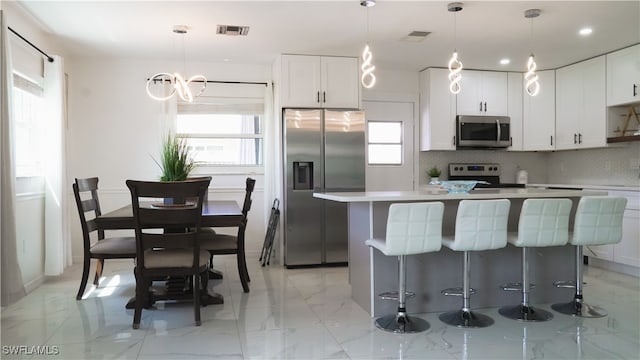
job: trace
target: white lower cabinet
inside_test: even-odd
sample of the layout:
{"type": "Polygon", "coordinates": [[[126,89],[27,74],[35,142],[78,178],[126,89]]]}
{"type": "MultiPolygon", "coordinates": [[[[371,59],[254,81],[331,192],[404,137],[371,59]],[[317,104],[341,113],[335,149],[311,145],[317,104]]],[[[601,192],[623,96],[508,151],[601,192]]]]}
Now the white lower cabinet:
{"type": "Polygon", "coordinates": [[[623,233],[621,242],[614,245],[594,246],[590,246],[585,255],[590,256],[594,255],[598,258],[616,263],[638,267],[640,267],[640,192],[616,191],[609,191],[609,196],[623,196],[628,200],[623,219],[623,233]]]}

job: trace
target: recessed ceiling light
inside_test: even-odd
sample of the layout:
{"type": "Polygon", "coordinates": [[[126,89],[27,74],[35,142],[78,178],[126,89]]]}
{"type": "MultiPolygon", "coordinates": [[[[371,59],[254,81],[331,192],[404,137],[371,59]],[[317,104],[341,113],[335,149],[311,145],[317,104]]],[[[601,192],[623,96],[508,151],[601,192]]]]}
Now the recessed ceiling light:
{"type": "Polygon", "coordinates": [[[506,58],[504,58],[500,60],[500,64],[503,65],[508,65],[510,63],[510,59],[506,58]]]}
{"type": "Polygon", "coordinates": [[[579,30],[579,34],[583,36],[587,36],[589,35],[593,32],[592,28],[586,27],[579,30]]]}

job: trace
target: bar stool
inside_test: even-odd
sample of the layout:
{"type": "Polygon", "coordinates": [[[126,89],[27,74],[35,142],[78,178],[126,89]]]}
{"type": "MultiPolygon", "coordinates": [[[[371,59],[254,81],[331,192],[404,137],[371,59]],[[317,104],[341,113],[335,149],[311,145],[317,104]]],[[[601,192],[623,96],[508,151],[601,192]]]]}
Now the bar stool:
{"type": "Polygon", "coordinates": [[[470,288],[470,251],[478,251],[505,248],[507,241],[507,229],[510,201],[506,199],[498,200],[461,200],[458,206],[455,228],[455,237],[452,239],[448,237],[443,237],[443,245],[455,251],[463,251],[463,287],[446,289],[441,293],[448,296],[463,296],[463,304],[461,309],[444,313],[439,316],[440,320],[449,325],[464,328],[478,328],[490,326],[494,321],[488,316],[470,311],[469,297],[476,292],[470,288]]]}
{"type": "Polygon", "coordinates": [[[568,241],[568,225],[572,202],[568,199],[528,199],[523,202],[522,210],[520,214],[517,234],[508,233],[508,242],[517,247],[522,247],[522,282],[503,285],[503,290],[520,290],[522,294],[521,304],[513,306],[504,306],[499,309],[500,314],[511,319],[523,321],[546,321],[554,318],[550,312],[532,307],[529,303],[529,292],[534,285],[530,284],[529,269],[529,253],[531,247],[565,246],[568,241]]]}
{"type": "Polygon", "coordinates": [[[606,311],[599,307],[589,305],[583,301],[583,267],[583,246],[596,245],[617,244],[622,238],[622,225],[624,210],[628,199],[621,197],[597,196],[585,196],[580,199],[576,212],[573,233],[568,242],[576,247],[575,256],[575,281],[555,281],[554,286],[564,288],[575,288],[576,292],[573,300],[567,303],[558,303],[551,306],[553,310],[564,314],[581,317],[590,318],[603,317],[607,315],[606,311]]]}
{"type": "Polygon", "coordinates": [[[398,256],[399,284],[397,296],[393,293],[384,293],[380,295],[383,299],[398,299],[398,304],[397,312],[376,319],[375,324],[379,329],[396,333],[414,333],[427,330],[430,326],[425,320],[409,316],[406,311],[406,296],[412,297],[416,294],[406,293],[406,255],[416,254],[439,251],[442,243],[442,225],[444,206],[443,202],[430,202],[426,203],[408,203],[390,204],[386,228],[386,236],[385,240],[377,239],[368,239],[366,244],[377,249],[387,256],[398,256]]]}

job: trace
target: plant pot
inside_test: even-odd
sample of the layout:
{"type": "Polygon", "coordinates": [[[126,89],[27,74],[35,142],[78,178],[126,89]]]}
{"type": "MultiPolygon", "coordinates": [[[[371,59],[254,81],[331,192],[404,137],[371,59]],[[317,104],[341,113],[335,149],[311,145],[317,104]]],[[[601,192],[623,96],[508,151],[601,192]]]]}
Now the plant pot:
{"type": "Polygon", "coordinates": [[[427,184],[432,185],[439,185],[440,183],[439,177],[431,177],[429,183],[427,184]]]}

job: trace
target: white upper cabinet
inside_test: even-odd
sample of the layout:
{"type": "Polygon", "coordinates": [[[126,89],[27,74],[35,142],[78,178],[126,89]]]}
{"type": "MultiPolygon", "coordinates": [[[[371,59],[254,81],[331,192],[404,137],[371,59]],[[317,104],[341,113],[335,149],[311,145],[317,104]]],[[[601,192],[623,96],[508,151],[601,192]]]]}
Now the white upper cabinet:
{"type": "Polygon", "coordinates": [[[556,150],[602,147],[606,147],[606,131],[607,127],[606,118],[605,91],[605,56],[601,56],[556,70],[556,150]]]}
{"type": "Polygon", "coordinates": [[[508,115],[510,118],[510,124],[511,146],[506,150],[511,151],[523,151],[523,78],[521,73],[514,73],[510,72],[508,75],[508,115]]]}
{"type": "Polygon", "coordinates": [[[555,149],[555,70],[538,71],[540,87],[540,92],[535,96],[529,96],[523,88],[523,95],[523,150],[528,151],[547,151],[555,149]]]}
{"type": "Polygon", "coordinates": [[[617,51],[606,55],[607,69],[606,75],[607,89],[607,106],[613,106],[626,104],[636,102],[640,102],[640,44],[617,51]]]}
{"type": "Polygon", "coordinates": [[[420,89],[420,151],[439,150],[455,150],[455,127],[456,105],[455,95],[451,94],[449,90],[448,69],[443,69],[429,68],[419,73],[420,89]]]}
{"type": "Polygon", "coordinates": [[[504,116],[508,115],[508,76],[506,72],[477,71],[467,70],[463,70],[460,84],[461,90],[457,97],[457,115],[495,115],[504,116]]]}
{"type": "Polygon", "coordinates": [[[358,59],[349,57],[308,56],[304,55],[282,55],[282,97],[281,101],[283,107],[314,107],[337,108],[360,108],[360,89],[358,59]]]}

